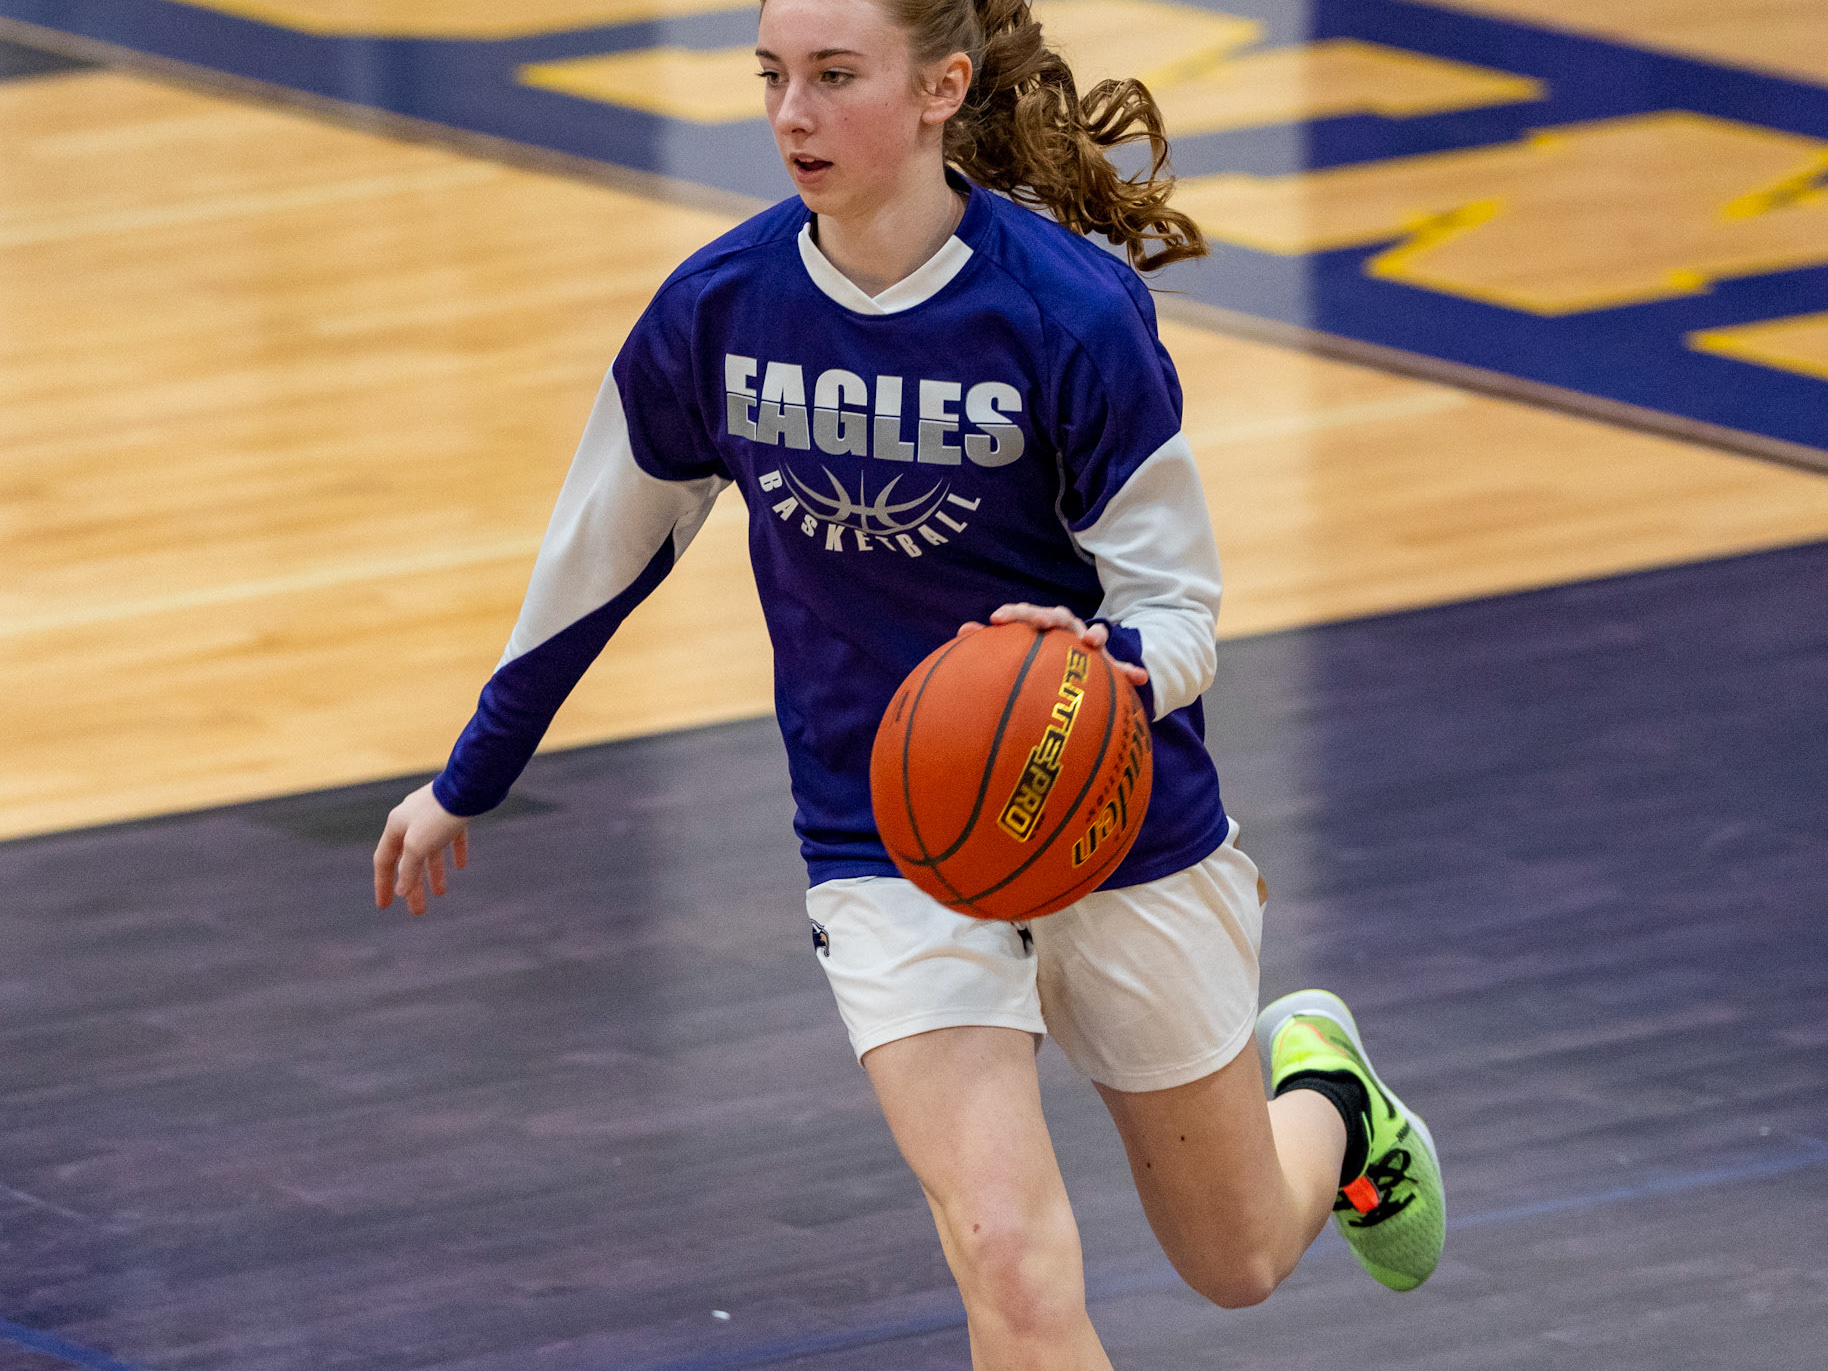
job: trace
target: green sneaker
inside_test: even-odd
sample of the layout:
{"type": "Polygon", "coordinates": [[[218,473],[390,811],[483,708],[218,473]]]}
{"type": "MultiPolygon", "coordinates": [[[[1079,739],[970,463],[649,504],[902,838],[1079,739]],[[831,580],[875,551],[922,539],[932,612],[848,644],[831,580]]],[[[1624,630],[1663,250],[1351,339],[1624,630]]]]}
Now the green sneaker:
{"type": "Polygon", "coordinates": [[[1333,1206],[1335,1222],[1358,1261],[1375,1279],[1395,1291],[1417,1288],[1434,1271],[1444,1243],[1445,1200],[1436,1150],[1426,1124],[1384,1085],[1370,1065],[1350,1011],[1337,996],[1322,990],[1305,990],[1277,999],[1258,1015],[1257,1038],[1270,1055],[1272,1091],[1291,1075],[1303,1072],[1349,1072],[1360,1081],[1370,1102],[1368,1161],[1363,1173],[1340,1191],[1333,1206]]]}

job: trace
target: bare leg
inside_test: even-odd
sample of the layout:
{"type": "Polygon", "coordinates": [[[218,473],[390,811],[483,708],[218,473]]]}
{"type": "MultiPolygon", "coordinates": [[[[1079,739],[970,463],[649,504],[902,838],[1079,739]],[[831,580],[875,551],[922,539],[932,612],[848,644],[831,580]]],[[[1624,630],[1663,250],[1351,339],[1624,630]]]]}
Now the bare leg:
{"type": "Polygon", "coordinates": [[[1145,1212],[1170,1261],[1191,1287],[1224,1307],[1259,1303],[1291,1272],[1330,1214],[1346,1144],[1345,1126],[1331,1103],[1316,1092],[1297,1090],[1266,1104],[1256,1053],[1248,1047],[1231,1063],[1203,1079],[1168,1090],[1132,1093],[1098,1087],[1123,1139],[1145,1212]]]}
{"type": "Polygon", "coordinates": [[[1111,1371],[1085,1309],[1080,1241],[1042,1113],[1032,1034],[1009,1028],[961,1027],[933,1031],[874,1048],[863,1059],[896,1141],[927,1195],[947,1259],[965,1301],[975,1371],[1111,1371]]]}

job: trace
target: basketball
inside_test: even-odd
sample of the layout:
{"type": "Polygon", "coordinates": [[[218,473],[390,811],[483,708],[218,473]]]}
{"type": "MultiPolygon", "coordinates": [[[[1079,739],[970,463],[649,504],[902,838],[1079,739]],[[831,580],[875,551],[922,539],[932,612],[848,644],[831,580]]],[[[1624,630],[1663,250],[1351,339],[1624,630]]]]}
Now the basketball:
{"type": "Polygon", "coordinates": [[[878,831],[899,871],[916,886],[953,909],[983,919],[1028,920],[1059,910],[1098,887],[1128,852],[1141,825],[1151,790],[1151,733],[1140,696],[1100,651],[1089,650],[1066,629],[1039,630],[1024,623],[991,626],[943,645],[916,666],[895,694],[878,729],[871,758],[871,791],[878,831]]]}

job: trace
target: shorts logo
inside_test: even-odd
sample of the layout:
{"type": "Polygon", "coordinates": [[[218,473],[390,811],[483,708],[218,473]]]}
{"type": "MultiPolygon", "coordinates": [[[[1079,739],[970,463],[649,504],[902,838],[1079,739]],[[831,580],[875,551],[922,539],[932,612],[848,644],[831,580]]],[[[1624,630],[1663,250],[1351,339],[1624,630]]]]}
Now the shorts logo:
{"type": "Polygon", "coordinates": [[[903,474],[896,474],[871,497],[868,493],[868,477],[860,472],[854,477],[854,495],[831,470],[821,467],[830,492],[821,492],[786,467],[760,474],[758,485],[770,497],[781,496],[770,505],[776,516],[809,538],[822,538],[825,551],[888,550],[913,558],[923,555],[923,547],[943,546],[970,526],[961,516],[975,512],[982,502],[952,493],[949,482],[936,482],[923,492],[895,499],[903,474]]]}
{"type": "Polygon", "coordinates": [[[1048,797],[1059,775],[1061,755],[1074,727],[1090,660],[1085,652],[1075,647],[1069,653],[1058,696],[1041,739],[1029,752],[1021,777],[998,818],[998,825],[1019,841],[1027,842],[1041,822],[1048,797]]]}

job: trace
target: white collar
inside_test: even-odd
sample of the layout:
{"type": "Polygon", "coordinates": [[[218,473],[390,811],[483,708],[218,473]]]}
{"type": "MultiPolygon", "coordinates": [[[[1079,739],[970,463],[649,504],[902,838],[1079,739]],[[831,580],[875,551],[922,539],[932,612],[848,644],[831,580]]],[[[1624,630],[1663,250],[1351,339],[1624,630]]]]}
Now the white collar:
{"type": "Polygon", "coordinates": [[[811,279],[822,292],[844,308],[864,315],[886,315],[901,312],[927,301],[947,285],[973,256],[971,247],[955,235],[949,238],[936,253],[909,275],[872,298],[834,266],[813,240],[810,217],[798,235],[799,254],[811,279]]]}

